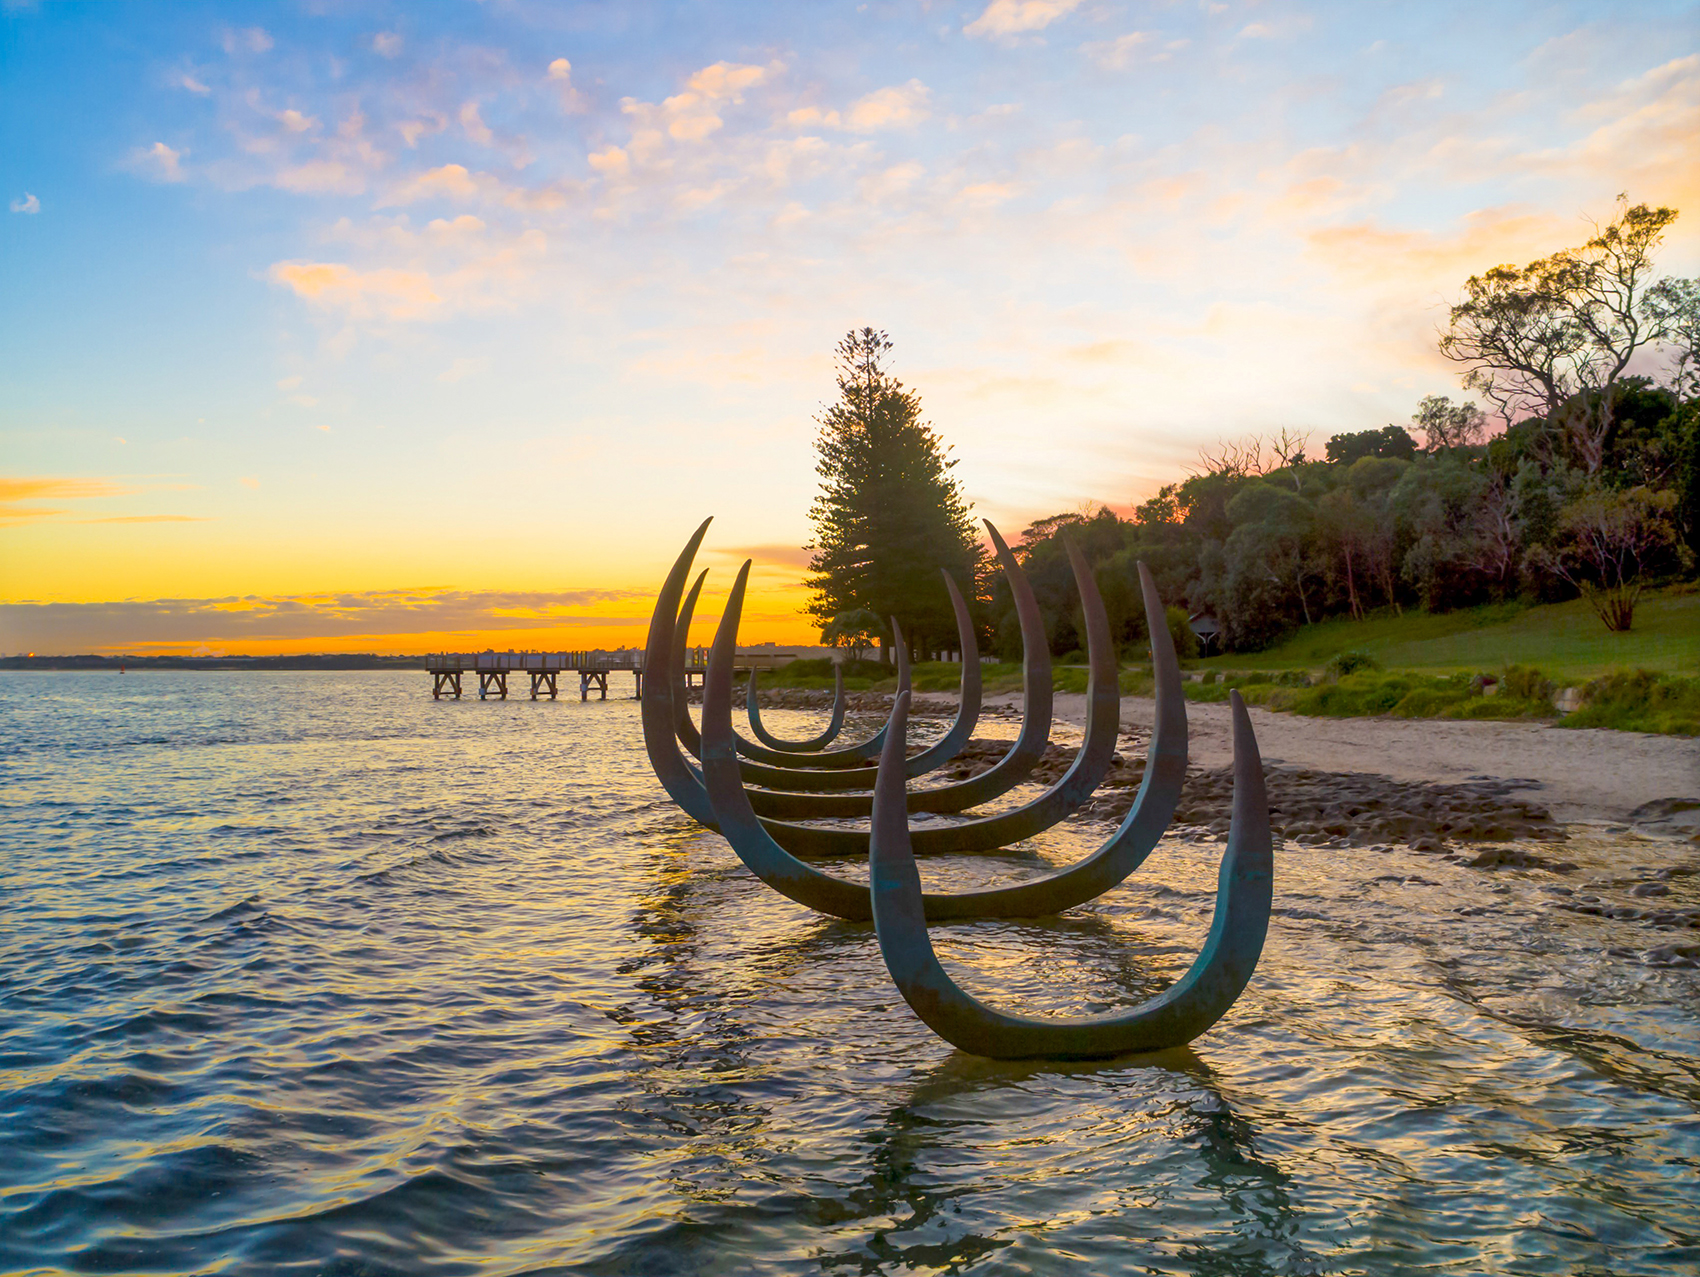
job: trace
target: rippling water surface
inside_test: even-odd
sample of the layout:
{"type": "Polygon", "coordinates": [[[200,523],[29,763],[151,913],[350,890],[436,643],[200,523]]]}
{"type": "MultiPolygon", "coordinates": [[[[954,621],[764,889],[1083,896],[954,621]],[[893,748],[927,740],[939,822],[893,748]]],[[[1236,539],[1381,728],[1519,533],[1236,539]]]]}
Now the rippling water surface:
{"type": "MultiPolygon", "coordinates": [[[[1566,851],[1580,873],[1472,869],[1414,853],[1277,848],[1275,920],[1255,982],[1227,1018],[1188,1050],[1090,1065],[997,1064],[957,1054],[929,1033],[893,994],[870,926],[819,919],[773,894],[665,800],[644,762],[634,702],[432,702],[423,673],[0,675],[0,749],[5,771],[0,888],[0,1270],[28,1272],[443,1273],[1673,1273],[1700,1267],[1700,972],[1669,964],[1670,930],[1553,910],[1554,893],[1694,864],[1694,848],[1627,837],[1578,837],[1566,851]]],[[[1155,992],[1185,967],[1207,931],[1219,845],[1176,841],[1104,900],[1056,920],[936,927],[940,955],[978,995],[1036,1012],[1108,1009],[1155,992]]],[[[1030,874],[1093,848],[1105,827],[1079,824],[1004,857],[928,861],[929,883],[961,885],[1030,874]]],[[[1665,904],[1694,904],[1696,878],[1675,875],[1665,904]]],[[[798,734],[810,719],[774,712],[776,729],[798,734]]]]}

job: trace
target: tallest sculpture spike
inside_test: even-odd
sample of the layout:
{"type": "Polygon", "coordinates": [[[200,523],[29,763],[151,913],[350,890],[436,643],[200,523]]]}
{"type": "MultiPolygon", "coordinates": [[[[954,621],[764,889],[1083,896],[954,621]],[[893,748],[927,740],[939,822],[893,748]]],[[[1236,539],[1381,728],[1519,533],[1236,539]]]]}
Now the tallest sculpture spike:
{"type": "Polygon", "coordinates": [[[642,698],[640,716],[650,761],[668,795],[691,817],[712,829],[714,816],[700,781],[675,747],[676,713],[674,681],[670,675],[675,628],[685,583],[696,553],[713,518],[705,519],[681,552],[660,591],[651,620],[643,666],[649,677],[648,693],[642,698]]]}

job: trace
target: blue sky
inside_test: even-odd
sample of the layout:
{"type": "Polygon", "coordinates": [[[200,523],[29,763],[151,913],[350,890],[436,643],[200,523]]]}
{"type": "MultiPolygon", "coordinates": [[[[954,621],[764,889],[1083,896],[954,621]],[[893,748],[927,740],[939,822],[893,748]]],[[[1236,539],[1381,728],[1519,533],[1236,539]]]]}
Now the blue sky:
{"type": "Polygon", "coordinates": [[[832,393],[831,346],[853,325],[890,330],[898,375],[919,390],[979,511],[1009,527],[1092,500],[1126,506],[1180,475],[1202,445],[1284,426],[1327,435],[1406,419],[1425,393],[1459,393],[1434,332],[1468,274],[1578,243],[1619,194],[1685,209],[1660,257],[1672,274],[1700,271],[1695,137],[1700,131],[1700,42],[1693,5],[1124,4],[1035,0],[889,5],[161,4],[10,6],[0,13],[0,281],[0,465],[6,486],[0,647],[325,646],[546,645],[628,641],[672,545],[713,512],[715,562],[758,558],[750,633],[798,639],[798,561],[812,489],[812,416],[832,393]]]}

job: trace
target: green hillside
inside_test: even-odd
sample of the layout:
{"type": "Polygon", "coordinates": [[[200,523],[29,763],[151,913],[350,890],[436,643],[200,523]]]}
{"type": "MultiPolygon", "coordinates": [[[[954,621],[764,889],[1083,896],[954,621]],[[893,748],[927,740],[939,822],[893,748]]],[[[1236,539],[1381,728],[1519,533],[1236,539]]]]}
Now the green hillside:
{"type": "Polygon", "coordinates": [[[1319,669],[1342,651],[1364,651],[1386,668],[1434,671],[1495,671],[1511,664],[1532,665],[1559,679],[1583,679],[1617,668],[1636,668],[1676,674],[1700,674],[1700,591],[1680,586],[1673,590],[1645,595],[1637,608],[1633,630],[1625,634],[1609,633],[1582,599],[1548,606],[1494,605],[1437,614],[1407,611],[1404,615],[1382,614],[1360,621],[1332,620],[1304,627],[1286,641],[1262,652],[1214,657],[1198,662],[1203,668],[1262,669],[1319,669]]]}

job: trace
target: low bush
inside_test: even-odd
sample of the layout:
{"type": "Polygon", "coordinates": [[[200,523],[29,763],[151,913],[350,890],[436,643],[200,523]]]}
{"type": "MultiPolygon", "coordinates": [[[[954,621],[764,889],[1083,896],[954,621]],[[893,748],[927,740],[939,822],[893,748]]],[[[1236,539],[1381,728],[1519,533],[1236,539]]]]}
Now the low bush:
{"type": "Polygon", "coordinates": [[[1372,671],[1381,669],[1379,661],[1369,653],[1361,650],[1349,650],[1338,653],[1328,664],[1325,671],[1326,676],[1335,680],[1363,671],[1372,671]]]}
{"type": "Polygon", "coordinates": [[[1560,726],[1570,728],[1598,727],[1669,734],[1700,735],[1700,678],[1684,678],[1643,670],[1613,672],[1589,682],[1583,689],[1583,707],[1561,720],[1560,726]]]}
{"type": "Polygon", "coordinates": [[[1476,697],[1449,708],[1442,716],[1452,718],[1490,720],[1505,720],[1551,718],[1555,712],[1549,700],[1545,698],[1533,699],[1521,698],[1502,693],[1492,697],[1476,697]]]}
{"type": "Polygon", "coordinates": [[[1517,699],[1550,702],[1555,686],[1540,670],[1533,667],[1513,664],[1507,667],[1500,680],[1501,695],[1517,699]]]}
{"type": "MultiPolygon", "coordinates": [[[[763,688],[830,689],[834,686],[833,662],[826,658],[811,658],[792,661],[774,670],[761,670],[757,685],[763,688]]],[[[895,679],[895,667],[876,661],[846,661],[844,667],[846,688],[852,690],[867,690],[882,682],[895,679]]]]}

